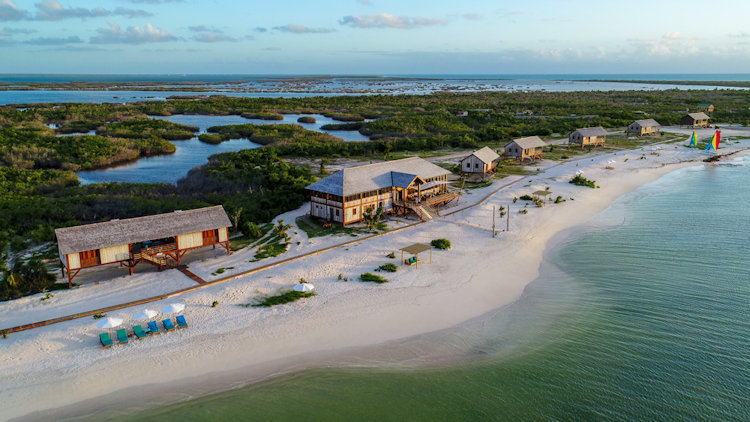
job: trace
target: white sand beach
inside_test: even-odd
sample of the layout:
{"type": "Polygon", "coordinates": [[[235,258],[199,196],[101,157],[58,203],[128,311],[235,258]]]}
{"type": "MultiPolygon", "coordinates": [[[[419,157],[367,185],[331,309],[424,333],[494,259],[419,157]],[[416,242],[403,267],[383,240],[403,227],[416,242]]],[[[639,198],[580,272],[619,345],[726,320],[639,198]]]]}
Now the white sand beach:
{"type": "MultiPolygon", "coordinates": [[[[50,420],[87,413],[121,401],[123,408],[137,403],[140,407],[180,400],[222,388],[320,364],[331,364],[332,354],[451,327],[513,302],[536,277],[548,240],[557,233],[575,227],[608,207],[615,199],[667,173],[686,166],[703,166],[707,153],[685,148],[682,144],[663,144],[658,152],[646,148],[585,156],[562,163],[542,160],[539,174],[496,179],[492,186],[474,190],[462,196],[458,205],[442,210],[441,215],[472,205],[502,186],[512,183],[480,204],[430,222],[310,256],[240,278],[199,289],[170,299],[108,313],[134,325],[133,314],[145,308],[158,309],[170,302],[186,303],[184,314],[191,327],[102,350],[94,318],[87,317],[11,334],[0,342],[0,419],[50,420]],[[431,264],[428,253],[421,254],[419,268],[400,266],[396,273],[380,273],[391,281],[380,285],[358,282],[358,276],[388,262],[400,263],[400,247],[444,237],[452,242],[451,250],[433,250],[431,264]],[[315,285],[318,296],[286,305],[264,308],[237,306],[291,287],[302,278],[315,285]],[[558,195],[567,201],[538,208],[529,203],[527,215],[519,213],[528,201],[513,202],[513,198],[549,187],[553,201],[558,195]],[[506,221],[497,220],[498,237],[491,237],[492,208],[510,205],[510,230],[504,232],[506,221]],[[596,190],[567,183],[578,170],[601,187],[596,190]],[[614,169],[604,169],[609,160],[615,160],[614,169]],[[385,257],[395,251],[396,260],[385,257]],[[350,281],[338,280],[339,273],[350,281]]],[[[54,292],[54,298],[41,302],[40,294],[0,304],[0,327],[7,327],[52,318],[194,286],[194,282],[176,270],[158,271],[139,266],[134,277],[118,267],[102,271],[100,283],[87,282],[72,290],[54,292]]],[[[347,235],[308,239],[303,231],[293,227],[290,251],[278,257],[252,263],[253,250],[241,250],[230,256],[211,250],[188,257],[189,270],[209,281],[293,256],[355,239],[347,235]],[[210,275],[221,267],[235,267],[218,276],[210,275]]],[[[720,154],[750,148],[750,139],[724,141],[720,154]]],[[[309,210],[308,204],[279,217],[289,224],[309,210]]],[[[750,135],[746,129],[723,128],[723,138],[750,135]]],[[[712,131],[698,132],[706,138],[712,131]]]]}

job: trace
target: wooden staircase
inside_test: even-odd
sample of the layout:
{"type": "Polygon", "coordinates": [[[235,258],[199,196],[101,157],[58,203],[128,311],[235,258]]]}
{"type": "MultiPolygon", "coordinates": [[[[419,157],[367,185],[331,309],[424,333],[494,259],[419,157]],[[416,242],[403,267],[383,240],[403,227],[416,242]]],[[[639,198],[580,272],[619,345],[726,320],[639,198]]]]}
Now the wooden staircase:
{"type": "Polygon", "coordinates": [[[159,268],[159,270],[175,268],[177,263],[174,259],[167,255],[163,255],[159,256],[155,255],[151,255],[147,253],[140,253],[140,258],[145,262],[147,262],[159,268]]]}

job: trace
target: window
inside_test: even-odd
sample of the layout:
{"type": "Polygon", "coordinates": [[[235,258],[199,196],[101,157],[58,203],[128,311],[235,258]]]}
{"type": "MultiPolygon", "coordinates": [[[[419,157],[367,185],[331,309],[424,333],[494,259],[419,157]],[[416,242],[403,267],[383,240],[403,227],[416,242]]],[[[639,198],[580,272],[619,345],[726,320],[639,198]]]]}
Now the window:
{"type": "Polygon", "coordinates": [[[339,209],[336,209],[335,211],[335,215],[337,218],[340,214],[339,213],[339,209]]]}
{"type": "Polygon", "coordinates": [[[202,232],[203,241],[203,245],[209,245],[217,243],[218,235],[218,230],[214,229],[215,230],[207,230],[202,232]]]}
{"type": "Polygon", "coordinates": [[[353,208],[353,215],[356,216],[357,214],[357,209],[355,208],[353,208]]]}
{"type": "Polygon", "coordinates": [[[475,168],[479,168],[479,164],[477,163],[475,163],[475,168]]]}
{"type": "Polygon", "coordinates": [[[100,253],[99,248],[95,250],[83,251],[79,253],[79,257],[80,263],[82,268],[98,265],[100,264],[100,253]]]}

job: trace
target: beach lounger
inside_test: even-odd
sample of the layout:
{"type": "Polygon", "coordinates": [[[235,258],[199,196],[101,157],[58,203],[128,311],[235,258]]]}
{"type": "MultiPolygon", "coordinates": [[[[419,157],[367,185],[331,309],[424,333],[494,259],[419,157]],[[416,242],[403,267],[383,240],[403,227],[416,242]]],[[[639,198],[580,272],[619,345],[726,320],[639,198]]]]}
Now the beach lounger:
{"type": "Polygon", "coordinates": [[[102,348],[106,348],[110,347],[114,344],[113,343],[108,332],[100,334],[100,341],[102,345],[102,348]]]}
{"type": "Polygon", "coordinates": [[[157,324],[156,321],[151,321],[147,323],[150,330],[150,334],[152,335],[159,334],[162,332],[159,329],[157,324]]]}
{"type": "Polygon", "coordinates": [[[117,330],[117,335],[119,343],[122,344],[128,343],[128,339],[127,330],[125,329],[119,329],[121,330],[117,330]]]}
{"type": "Polygon", "coordinates": [[[186,328],[189,326],[188,325],[185,319],[184,315],[180,315],[176,317],[177,328],[186,328]]]}
{"type": "Polygon", "coordinates": [[[162,322],[167,332],[172,331],[176,329],[171,319],[166,319],[162,321],[162,322]]]}
{"type": "Polygon", "coordinates": [[[139,340],[144,338],[148,336],[142,327],[143,326],[137,325],[135,326],[133,326],[133,331],[135,335],[139,340]]]}

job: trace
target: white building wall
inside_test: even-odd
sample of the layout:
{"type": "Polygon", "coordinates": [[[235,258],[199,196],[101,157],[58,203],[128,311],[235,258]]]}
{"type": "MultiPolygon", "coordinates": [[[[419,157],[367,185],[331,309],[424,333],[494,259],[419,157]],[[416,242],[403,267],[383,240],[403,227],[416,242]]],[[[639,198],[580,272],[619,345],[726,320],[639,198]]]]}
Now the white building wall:
{"type": "Polygon", "coordinates": [[[226,228],[219,228],[218,231],[218,241],[220,242],[224,242],[228,240],[228,229],[226,228]]]}
{"type": "Polygon", "coordinates": [[[127,260],[129,257],[129,248],[127,244],[124,244],[100,249],[100,260],[101,264],[106,264],[121,261],[127,260]]]}
{"type": "Polygon", "coordinates": [[[180,249],[190,248],[203,246],[203,241],[202,232],[195,232],[193,233],[179,235],[177,238],[178,245],[180,249]]]}
{"type": "Polygon", "coordinates": [[[81,268],[80,259],[79,253],[72,253],[67,255],[68,256],[68,260],[69,268],[67,269],[77,269],[81,268]]]}

